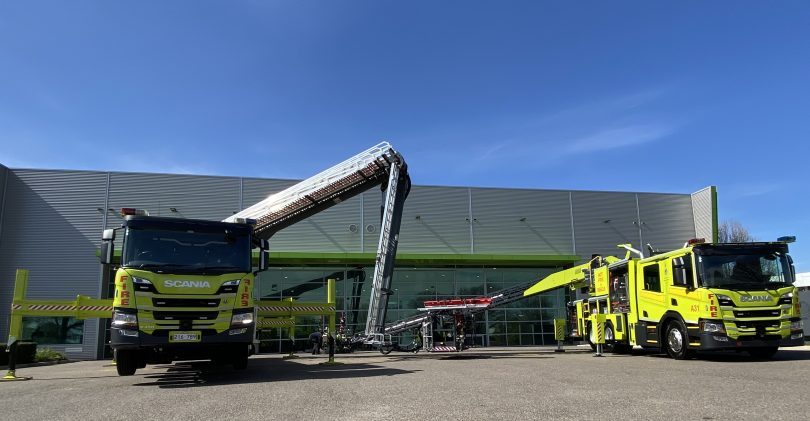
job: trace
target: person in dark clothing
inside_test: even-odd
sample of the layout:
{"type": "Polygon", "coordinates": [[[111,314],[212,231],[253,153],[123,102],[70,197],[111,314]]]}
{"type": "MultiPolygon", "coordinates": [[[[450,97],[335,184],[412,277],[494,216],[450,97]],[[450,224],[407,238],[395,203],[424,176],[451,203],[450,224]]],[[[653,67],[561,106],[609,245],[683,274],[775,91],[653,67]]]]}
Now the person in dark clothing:
{"type": "Polygon", "coordinates": [[[322,338],[322,335],[320,331],[314,331],[309,337],[310,342],[313,344],[312,353],[312,355],[320,354],[322,338]]]}

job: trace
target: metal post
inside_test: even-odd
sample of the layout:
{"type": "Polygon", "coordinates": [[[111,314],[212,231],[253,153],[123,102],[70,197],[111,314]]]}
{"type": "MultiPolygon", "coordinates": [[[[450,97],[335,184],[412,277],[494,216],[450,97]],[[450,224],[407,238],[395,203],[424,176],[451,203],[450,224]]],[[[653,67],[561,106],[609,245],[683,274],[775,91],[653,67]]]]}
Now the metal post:
{"type": "MultiPolygon", "coordinates": [[[[18,349],[18,340],[21,336],[22,330],[22,316],[15,312],[15,304],[13,302],[7,349],[9,356],[9,368],[7,374],[2,379],[3,381],[24,380],[28,380],[32,377],[22,377],[16,376],[16,365],[18,349]]],[[[28,278],[28,270],[22,269],[16,269],[15,286],[13,296],[13,301],[24,301],[27,290],[28,278]]]]}
{"type": "MultiPolygon", "coordinates": [[[[336,279],[327,279],[327,302],[334,308],[336,305],[336,279]]],[[[335,318],[336,314],[335,310],[329,314],[328,325],[328,331],[329,335],[333,335],[335,331],[336,322],[335,318]]]]}
{"type": "MultiPolygon", "coordinates": [[[[281,357],[284,359],[294,359],[299,357],[295,353],[295,336],[296,328],[295,317],[290,314],[293,321],[292,325],[288,327],[288,338],[290,341],[290,350],[288,355],[281,357]]],[[[294,298],[290,297],[283,300],[288,301],[290,308],[293,304],[294,298]]]]}
{"type": "MultiPolygon", "coordinates": [[[[330,311],[328,318],[328,329],[326,338],[329,357],[327,362],[320,363],[324,365],[332,365],[343,364],[334,361],[335,342],[336,312],[337,311],[330,311]]],[[[336,279],[327,279],[327,302],[335,310],[336,302],[336,279]]]]}

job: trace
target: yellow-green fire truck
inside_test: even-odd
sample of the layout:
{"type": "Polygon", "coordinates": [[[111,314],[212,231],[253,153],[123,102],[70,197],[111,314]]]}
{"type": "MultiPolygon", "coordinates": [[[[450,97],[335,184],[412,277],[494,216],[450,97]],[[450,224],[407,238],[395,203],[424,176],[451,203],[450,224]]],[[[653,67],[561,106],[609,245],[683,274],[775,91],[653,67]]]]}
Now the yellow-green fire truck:
{"type": "Polygon", "coordinates": [[[697,351],[733,350],[746,351],[756,358],[771,358],[780,347],[805,345],[797,290],[793,285],[796,273],[785,242],[725,243],[706,243],[701,240],[690,240],[683,248],[646,257],[639,251],[623,245],[628,251],[625,258],[595,256],[587,263],[552,274],[525,291],[525,297],[565,286],[587,293],[587,297],[569,304],[570,336],[595,344],[597,331],[603,327],[605,350],[617,353],[627,353],[635,346],[661,350],[676,359],[689,358],[697,351]],[[631,258],[631,251],[640,257],[631,258]]]}
{"type": "MultiPolygon", "coordinates": [[[[373,282],[375,290],[384,291],[389,288],[393,271],[403,204],[411,185],[405,161],[388,143],[383,142],[329,169],[290,187],[222,221],[212,221],[148,216],[142,209],[123,208],[124,222],[120,228],[104,230],[100,260],[104,265],[117,264],[111,326],[111,342],[119,375],[131,375],[148,363],[162,363],[187,359],[209,359],[230,363],[237,369],[244,369],[253,350],[257,315],[253,290],[258,272],[265,270],[268,264],[268,239],[280,230],[375,186],[381,186],[386,192],[383,203],[380,239],[373,282]],[[123,238],[120,262],[114,262],[115,237],[123,238]],[[253,251],[259,248],[259,257],[254,268],[253,251]]],[[[369,319],[384,321],[388,295],[377,293],[369,308],[369,319]]],[[[375,324],[374,332],[381,331],[375,324]]]]}

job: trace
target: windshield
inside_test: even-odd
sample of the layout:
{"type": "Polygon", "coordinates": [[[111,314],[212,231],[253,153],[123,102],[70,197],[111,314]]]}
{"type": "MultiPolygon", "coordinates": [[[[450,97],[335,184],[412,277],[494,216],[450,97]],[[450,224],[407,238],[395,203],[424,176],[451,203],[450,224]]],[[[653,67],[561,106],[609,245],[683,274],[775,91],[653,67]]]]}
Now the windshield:
{"type": "Polygon", "coordinates": [[[708,287],[717,287],[731,289],[769,289],[783,287],[793,283],[789,262],[786,255],[780,252],[762,252],[754,254],[720,254],[697,256],[698,261],[699,279],[701,286],[708,287]]]}
{"type": "Polygon", "coordinates": [[[128,227],[124,242],[123,267],[150,270],[161,273],[171,272],[176,273],[208,273],[249,272],[251,268],[251,248],[249,236],[229,229],[201,232],[187,229],[182,230],[157,229],[134,227],[128,227]]]}

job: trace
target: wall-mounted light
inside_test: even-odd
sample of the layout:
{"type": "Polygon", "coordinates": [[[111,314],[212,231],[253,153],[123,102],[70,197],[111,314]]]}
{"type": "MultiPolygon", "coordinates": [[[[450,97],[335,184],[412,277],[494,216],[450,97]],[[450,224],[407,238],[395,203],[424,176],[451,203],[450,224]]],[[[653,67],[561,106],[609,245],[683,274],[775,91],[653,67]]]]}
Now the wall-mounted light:
{"type": "Polygon", "coordinates": [[[173,207],[170,207],[169,210],[174,213],[177,213],[178,212],[177,208],[173,207]]]}
{"type": "Polygon", "coordinates": [[[611,220],[609,219],[607,219],[602,222],[605,224],[607,224],[611,222],[611,220]]]}
{"type": "Polygon", "coordinates": [[[350,232],[355,233],[358,231],[358,226],[355,224],[350,224],[348,228],[350,232]]]}
{"type": "Polygon", "coordinates": [[[416,220],[420,220],[421,219],[421,215],[416,215],[415,218],[416,220]]]}
{"type": "Polygon", "coordinates": [[[527,218],[525,217],[521,217],[519,221],[521,222],[525,222],[527,218]]]}

